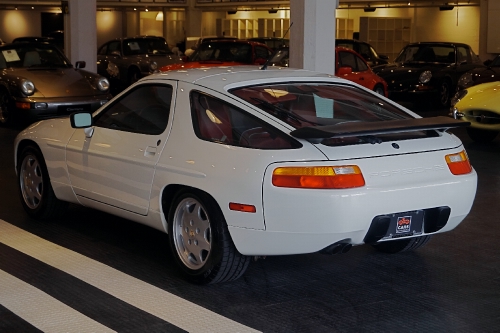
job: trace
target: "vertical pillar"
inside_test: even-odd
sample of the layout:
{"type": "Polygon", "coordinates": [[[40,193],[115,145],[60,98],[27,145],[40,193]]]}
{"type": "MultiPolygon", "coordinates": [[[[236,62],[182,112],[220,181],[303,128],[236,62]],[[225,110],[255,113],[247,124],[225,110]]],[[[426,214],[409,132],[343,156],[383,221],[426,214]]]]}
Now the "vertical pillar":
{"type": "Polygon", "coordinates": [[[335,74],[335,51],[336,9],[338,6],[338,0],[290,0],[290,19],[293,24],[290,35],[290,67],[301,68],[331,74],[335,74]]]}
{"type": "Polygon", "coordinates": [[[188,0],[188,5],[186,11],[185,37],[195,37],[202,36],[202,10],[195,7],[196,3],[196,0],[188,0]]]}
{"type": "Polygon", "coordinates": [[[65,31],[65,35],[69,35],[69,42],[66,36],[65,48],[66,54],[70,59],[73,64],[77,61],[86,61],[86,70],[93,72],[97,72],[97,46],[96,11],[96,0],[71,0],[69,3],[69,15],[66,16],[69,24],[65,23],[65,29],[69,27],[69,31],[65,31]]]}

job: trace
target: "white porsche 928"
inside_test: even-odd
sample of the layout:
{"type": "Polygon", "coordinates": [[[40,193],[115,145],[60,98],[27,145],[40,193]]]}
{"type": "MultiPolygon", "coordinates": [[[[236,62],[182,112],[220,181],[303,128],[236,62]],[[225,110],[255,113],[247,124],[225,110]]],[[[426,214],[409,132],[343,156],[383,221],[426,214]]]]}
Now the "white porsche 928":
{"type": "Polygon", "coordinates": [[[428,242],[432,235],[454,229],[469,213],[476,193],[477,177],[460,140],[445,130],[468,124],[448,117],[422,118],[397,104],[354,83],[329,75],[302,70],[258,70],[249,67],[182,70],[149,76],[130,87],[94,113],[76,113],[65,119],[45,120],[34,124],[19,134],[15,141],[15,163],[23,207],[32,218],[48,220],[60,216],[69,202],[103,211],[150,226],[168,233],[170,246],[181,272],[189,281],[202,284],[235,280],[244,273],[252,257],[320,252],[333,254],[346,251],[353,245],[370,244],[380,251],[392,253],[418,248],[428,242]]]}

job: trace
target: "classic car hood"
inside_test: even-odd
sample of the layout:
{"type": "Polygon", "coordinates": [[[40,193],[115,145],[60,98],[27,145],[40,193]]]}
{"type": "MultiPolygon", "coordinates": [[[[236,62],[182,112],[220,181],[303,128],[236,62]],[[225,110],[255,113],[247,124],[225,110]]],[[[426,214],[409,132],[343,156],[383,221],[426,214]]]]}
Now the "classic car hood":
{"type": "Polygon", "coordinates": [[[432,71],[439,70],[448,66],[447,64],[440,64],[418,63],[397,63],[383,66],[378,66],[373,69],[378,75],[384,78],[388,76],[399,76],[406,75],[404,76],[413,75],[419,75],[423,71],[428,70],[432,71]]]}
{"type": "Polygon", "coordinates": [[[178,56],[172,55],[144,55],[137,57],[144,61],[151,62],[156,62],[159,68],[163,66],[174,64],[182,63],[182,58],[178,56]]]}
{"type": "Polygon", "coordinates": [[[478,109],[497,110],[500,102],[500,82],[490,82],[481,84],[467,88],[468,94],[455,106],[461,110],[469,109],[478,109]]]}
{"type": "Polygon", "coordinates": [[[88,80],[84,76],[94,76],[96,75],[85,71],[77,70],[73,68],[62,68],[46,69],[36,68],[34,69],[16,69],[14,72],[16,77],[23,77],[30,80],[34,83],[36,90],[34,97],[47,97],[45,98],[60,97],[90,96],[102,93],[91,84],[92,79],[88,80]]]}

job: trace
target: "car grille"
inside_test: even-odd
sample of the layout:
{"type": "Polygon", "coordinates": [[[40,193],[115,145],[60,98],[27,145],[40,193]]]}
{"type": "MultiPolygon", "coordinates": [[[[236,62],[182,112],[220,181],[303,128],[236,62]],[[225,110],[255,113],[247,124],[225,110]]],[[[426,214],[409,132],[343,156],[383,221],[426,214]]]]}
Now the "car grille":
{"type": "Polygon", "coordinates": [[[472,122],[486,124],[500,124],[500,115],[496,113],[490,111],[484,110],[473,110],[465,112],[465,116],[466,120],[472,122]]]}

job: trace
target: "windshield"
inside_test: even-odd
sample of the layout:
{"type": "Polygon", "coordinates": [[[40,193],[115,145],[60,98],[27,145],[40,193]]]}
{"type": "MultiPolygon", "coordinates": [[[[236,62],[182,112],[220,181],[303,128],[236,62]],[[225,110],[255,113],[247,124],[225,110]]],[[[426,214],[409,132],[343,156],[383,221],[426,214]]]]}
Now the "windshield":
{"type": "MultiPolygon", "coordinates": [[[[381,121],[409,119],[414,118],[402,110],[388,103],[377,96],[352,86],[326,83],[294,82],[290,83],[254,86],[232,89],[231,93],[254,105],[269,114],[283,121],[297,129],[307,127],[335,125],[347,122],[377,122],[381,121]]],[[[387,140],[400,140],[430,135],[423,132],[412,132],[410,133],[398,133],[385,136],[387,140]]],[[[349,138],[341,140],[335,139],[324,140],[322,144],[334,145],[353,144],[353,140],[360,143],[364,141],[359,138],[349,138]]]]}
{"type": "Polygon", "coordinates": [[[165,40],[161,38],[139,38],[135,39],[129,39],[124,41],[123,47],[124,55],[128,56],[133,55],[140,55],[144,54],[153,55],[162,55],[173,54],[165,40]]]}
{"type": "Polygon", "coordinates": [[[496,56],[493,60],[489,65],[491,67],[500,67],[500,56],[496,56]]]}
{"type": "Polygon", "coordinates": [[[192,61],[212,61],[231,62],[252,63],[252,45],[247,43],[227,42],[209,42],[207,43],[202,43],[193,54],[190,59],[192,61]]]}
{"type": "Polygon", "coordinates": [[[287,48],[283,48],[276,51],[276,52],[270,59],[268,63],[268,65],[273,66],[289,67],[289,49],[287,48]]]}
{"type": "Polygon", "coordinates": [[[68,61],[57,48],[49,44],[37,44],[20,43],[7,47],[3,47],[0,52],[0,69],[11,68],[35,68],[58,67],[70,67],[71,65],[68,61]]]}
{"type": "Polygon", "coordinates": [[[432,45],[425,44],[421,45],[414,45],[408,46],[402,50],[402,51],[396,59],[395,62],[401,62],[405,63],[410,62],[417,62],[448,63],[455,63],[455,51],[454,47],[450,46],[440,45],[432,45]]]}

